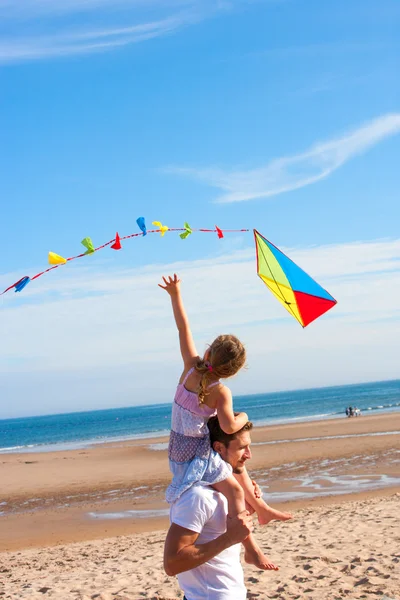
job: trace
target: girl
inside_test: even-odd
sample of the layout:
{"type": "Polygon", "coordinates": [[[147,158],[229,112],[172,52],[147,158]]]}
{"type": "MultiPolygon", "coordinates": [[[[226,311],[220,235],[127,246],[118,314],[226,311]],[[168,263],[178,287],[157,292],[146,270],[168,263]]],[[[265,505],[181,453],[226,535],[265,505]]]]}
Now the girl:
{"type": "MultiPolygon", "coordinates": [[[[165,285],[159,284],[171,297],[173,313],[179,333],[180,348],[184,364],[184,370],[179,382],[172,410],[172,425],[168,453],[173,480],[166,493],[166,499],[170,504],[194,484],[210,485],[225,496],[228,502],[228,516],[233,518],[246,509],[246,501],[258,515],[259,524],[267,524],[271,519],[288,520],[292,515],[271,509],[255,492],[253,484],[246,470],[233,476],[231,467],[211,448],[207,422],[210,417],[217,414],[221,428],[228,434],[236,433],[248,422],[247,413],[234,414],[231,391],[220,382],[220,377],[224,379],[235,375],[245,364],[246,355],[244,347],[236,337],[229,335],[223,335],[216,338],[201,359],[197,353],[180,293],[180,281],[175,273],[174,277],[162,278],[165,285]]],[[[265,570],[278,570],[264,555],[251,534],[244,542],[246,562],[265,570]]]]}

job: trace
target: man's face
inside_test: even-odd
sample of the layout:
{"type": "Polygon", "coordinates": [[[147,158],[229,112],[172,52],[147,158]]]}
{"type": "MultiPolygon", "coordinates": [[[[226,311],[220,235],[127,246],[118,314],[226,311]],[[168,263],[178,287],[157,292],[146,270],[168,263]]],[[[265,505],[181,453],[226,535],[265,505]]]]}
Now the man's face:
{"type": "Polygon", "coordinates": [[[233,472],[237,474],[242,472],[246,461],[251,458],[251,450],[250,452],[251,439],[249,431],[242,431],[235,439],[230,442],[227,449],[222,443],[218,443],[218,448],[215,448],[220,454],[222,458],[232,466],[233,472]]]}

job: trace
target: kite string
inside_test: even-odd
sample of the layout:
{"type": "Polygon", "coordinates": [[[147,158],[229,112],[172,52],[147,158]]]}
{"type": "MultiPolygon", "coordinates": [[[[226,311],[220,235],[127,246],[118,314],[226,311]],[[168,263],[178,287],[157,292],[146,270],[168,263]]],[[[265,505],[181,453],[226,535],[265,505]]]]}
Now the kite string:
{"type": "MultiPolygon", "coordinates": [[[[65,263],[54,265],[43,271],[29,278],[32,281],[53,270],[58,268],[71,261],[86,256],[104,248],[116,242],[116,237],[106,243],[94,249],[90,252],[85,252],[75,256],[65,259],[65,263]]],[[[136,237],[144,237],[144,232],[140,232],[121,237],[120,240],[130,239],[136,237]]],[[[233,229],[225,230],[219,229],[223,233],[245,232],[249,232],[249,229],[239,229],[235,230],[233,229]]],[[[169,228],[162,233],[175,232],[184,232],[188,230],[185,228],[169,228]]],[[[217,229],[205,229],[201,228],[199,229],[191,229],[192,232],[204,232],[217,233],[217,229]]],[[[1,296],[15,287],[20,280],[0,293],[1,296]]],[[[152,230],[147,230],[146,233],[160,233],[162,229],[154,229],[152,230]]]]}

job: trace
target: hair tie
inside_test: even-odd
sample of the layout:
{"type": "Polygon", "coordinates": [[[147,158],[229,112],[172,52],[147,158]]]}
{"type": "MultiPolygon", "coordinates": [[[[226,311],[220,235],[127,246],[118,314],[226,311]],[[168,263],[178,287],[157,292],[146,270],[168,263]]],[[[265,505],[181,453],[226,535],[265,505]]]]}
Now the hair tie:
{"type": "Polygon", "coordinates": [[[206,363],[208,364],[206,365],[209,372],[212,372],[213,370],[213,368],[211,364],[210,363],[206,363]]]}

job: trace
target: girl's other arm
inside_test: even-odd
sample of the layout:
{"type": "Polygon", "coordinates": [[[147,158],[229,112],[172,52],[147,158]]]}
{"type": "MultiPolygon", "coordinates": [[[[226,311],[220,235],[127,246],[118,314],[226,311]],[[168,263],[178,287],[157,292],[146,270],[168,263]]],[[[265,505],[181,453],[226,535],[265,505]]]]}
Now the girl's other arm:
{"type": "Polygon", "coordinates": [[[240,430],[248,422],[248,415],[243,412],[235,414],[233,410],[233,406],[232,395],[229,389],[224,386],[220,389],[218,389],[218,396],[216,404],[218,420],[223,431],[228,434],[233,434],[240,430]]]}
{"type": "Polygon", "coordinates": [[[180,347],[181,353],[185,368],[192,367],[196,359],[198,359],[198,355],[190,328],[189,322],[183,303],[180,290],[180,280],[175,273],[173,277],[163,277],[164,285],[158,285],[170,295],[174,317],[179,334],[180,347]]]}

